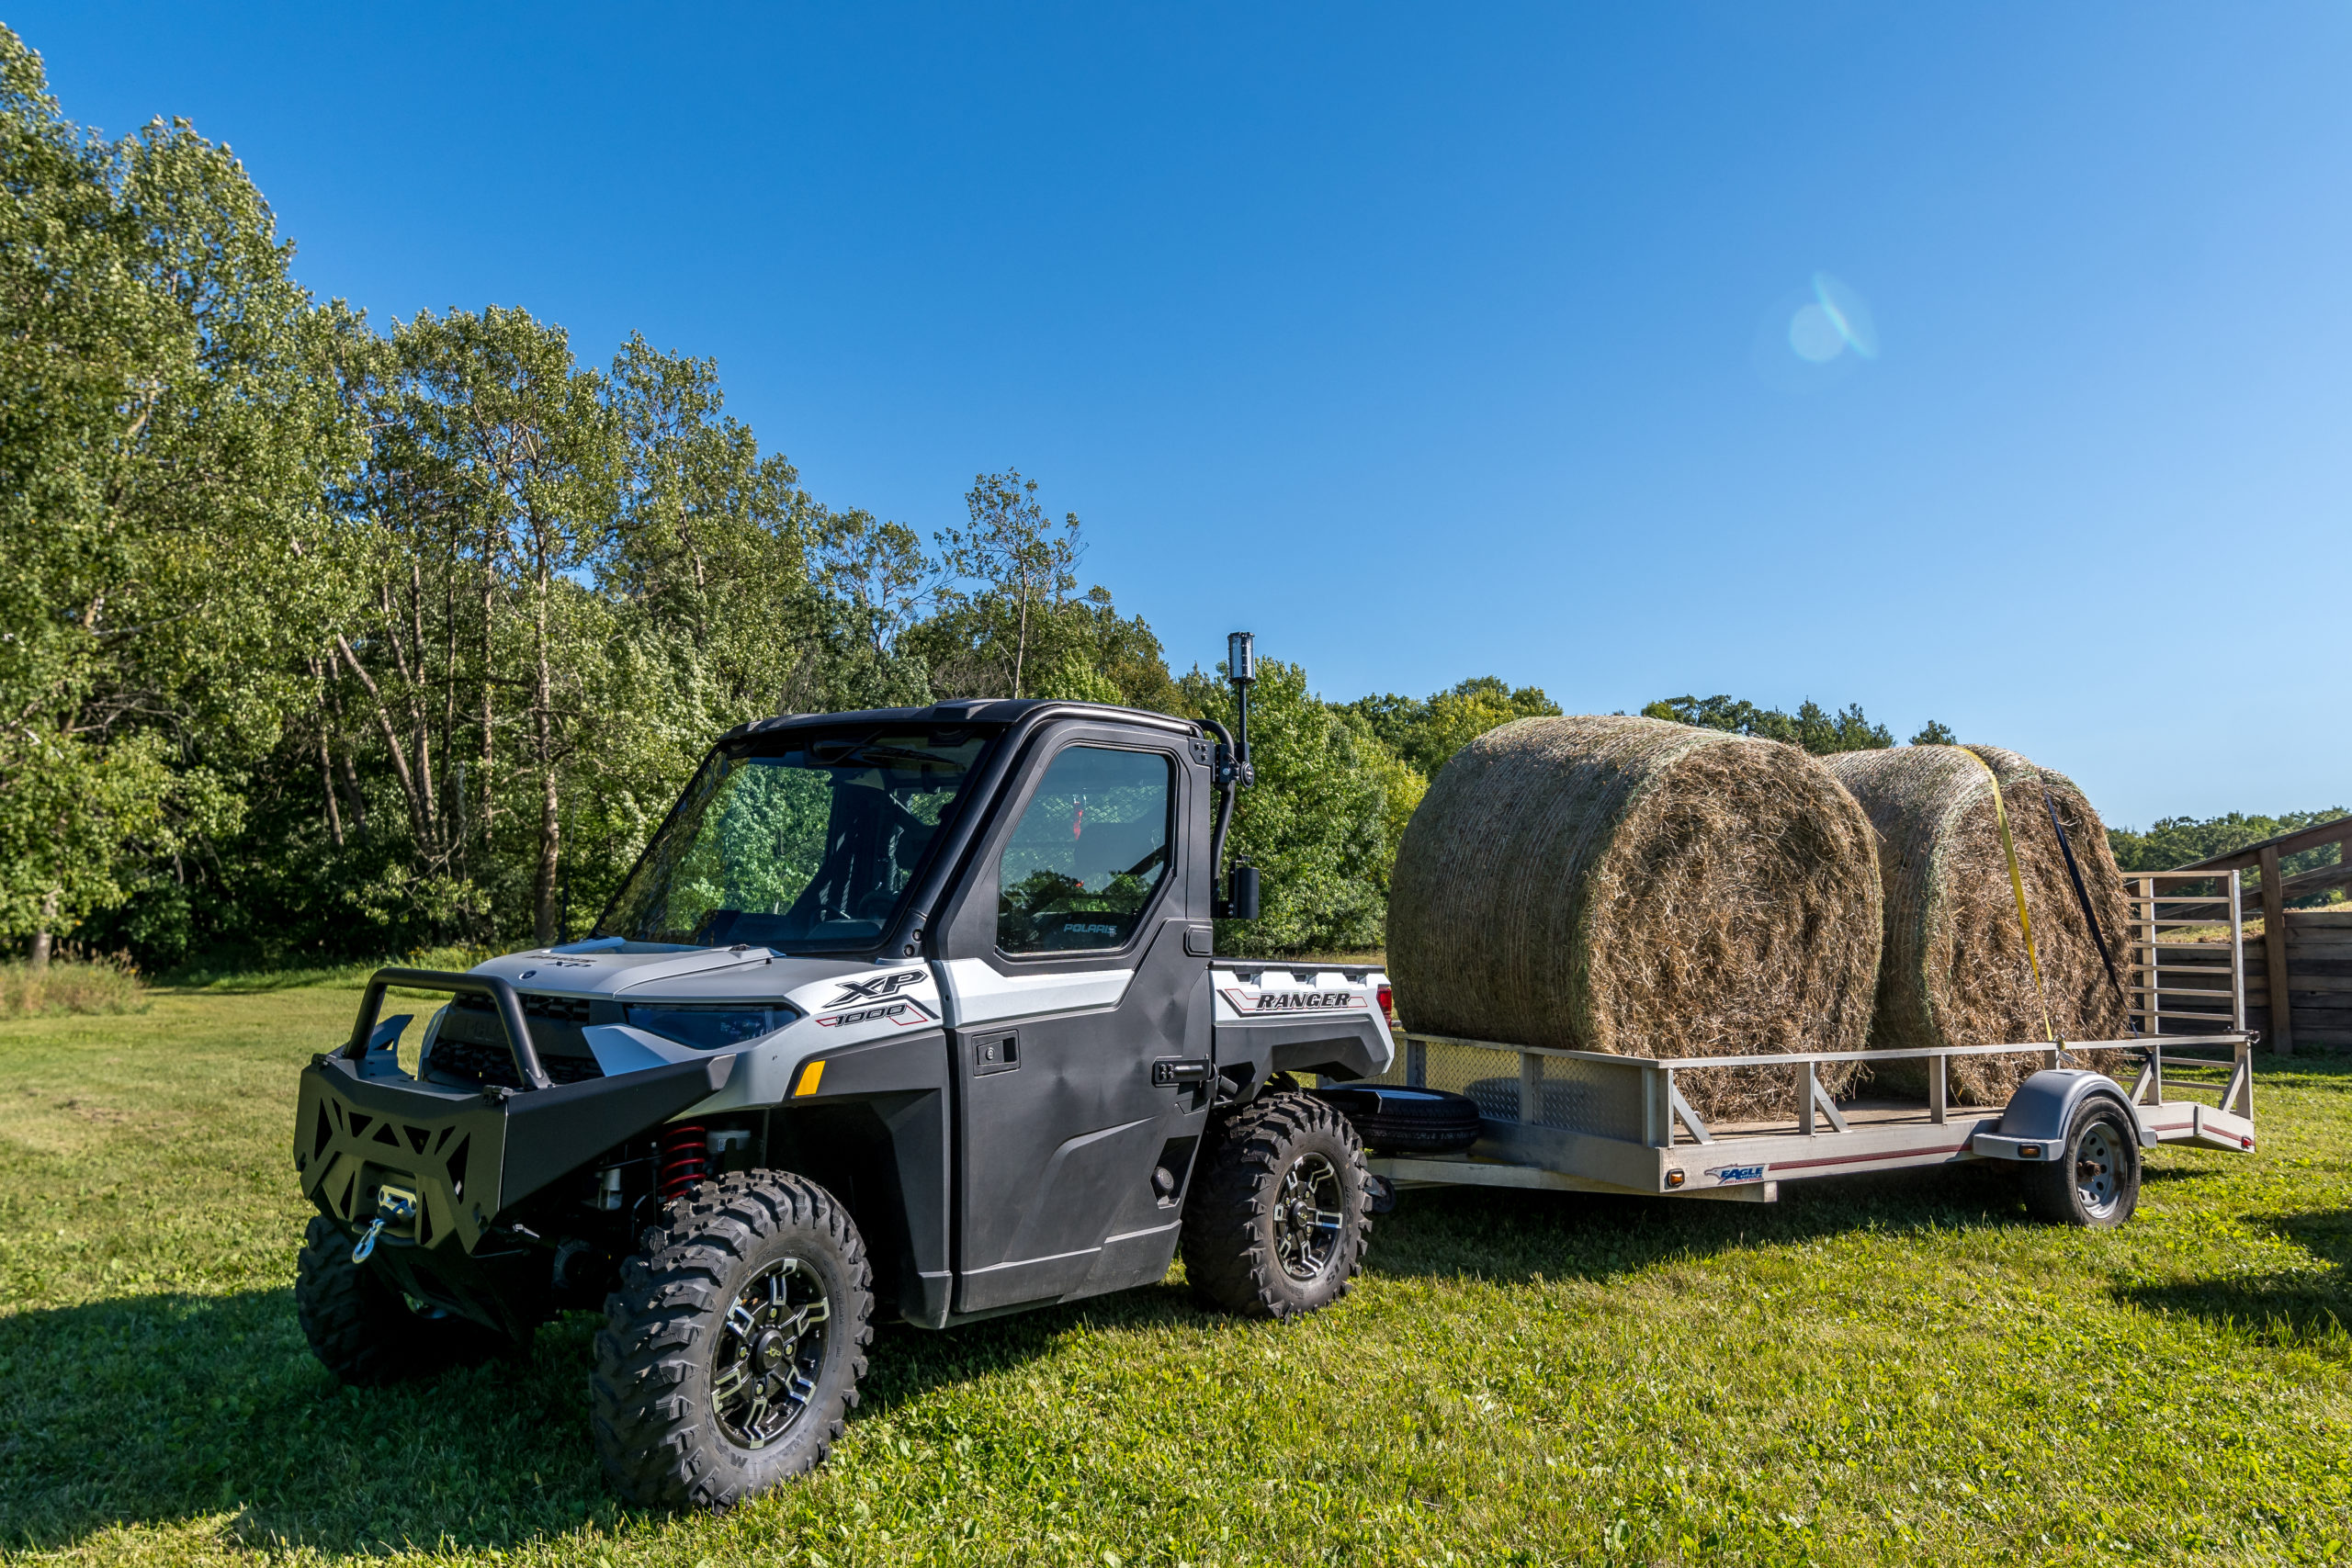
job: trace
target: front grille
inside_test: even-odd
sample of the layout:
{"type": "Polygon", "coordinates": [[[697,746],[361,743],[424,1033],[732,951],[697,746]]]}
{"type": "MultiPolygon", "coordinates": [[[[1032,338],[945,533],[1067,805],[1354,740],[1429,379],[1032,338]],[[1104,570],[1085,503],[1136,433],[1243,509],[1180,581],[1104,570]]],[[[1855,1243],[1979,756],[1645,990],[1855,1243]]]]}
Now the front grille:
{"type": "MultiPolygon", "coordinates": [[[[473,1083],[519,1089],[523,1086],[492,999],[477,992],[457,996],[445,1015],[429,1057],[434,1074],[473,1083]]],[[[526,994],[519,997],[534,1048],[548,1077],[555,1084],[577,1083],[605,1076],[585,1042],[582,1028],[593,1020],[594,1004],[584,998],[526,994]]]]}
{"type": "Polygon", "coordinates": [[[546,1019],[557,1021],[584,1025],[592,1021],[593,1004],[586,998],[569,998],[526,994],[519,998],[526,1019],[546,1019]]]}

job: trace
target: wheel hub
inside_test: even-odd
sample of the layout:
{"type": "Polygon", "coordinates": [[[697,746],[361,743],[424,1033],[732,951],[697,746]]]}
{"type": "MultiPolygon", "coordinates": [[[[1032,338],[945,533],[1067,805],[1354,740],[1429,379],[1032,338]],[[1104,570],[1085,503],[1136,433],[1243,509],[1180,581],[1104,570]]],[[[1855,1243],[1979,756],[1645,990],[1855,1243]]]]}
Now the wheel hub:
{"type": "Polygon", "coordinates": [[[744,1448],[762,1449],[784,1438],[805,1411],[823,1364],[830,1311],[819,1275],[799,1258],[785,1258],[763,1268],[739,1290],[724,1318],[714,1348],[711,1372],[712,1412],[719,1429],[732,1441],[744,1448]]]}
{"type": "Polygon", "coordinates": [[[1315,1151],[1299,1156],[1285,1172],[1272,1215],[1275,1253],[1285,1273],[1295,1281],[1313,1281],[1328,1271],[1339,1252],[1344,1215],[1341,1182],[1337,1169],[1328,1157],[1315,1151]]]}
{"type": "Polygon", "coordinates": [[[2086,1130],[2078,1146],[2075,1170],[2077,1190],[2085,1211],[2093,1218],[2103,1218],[2114,1211],[2120,1198],[2125,1157],[2112,1128],[2105,1122],[2095,1122],[2086,1130]]]}

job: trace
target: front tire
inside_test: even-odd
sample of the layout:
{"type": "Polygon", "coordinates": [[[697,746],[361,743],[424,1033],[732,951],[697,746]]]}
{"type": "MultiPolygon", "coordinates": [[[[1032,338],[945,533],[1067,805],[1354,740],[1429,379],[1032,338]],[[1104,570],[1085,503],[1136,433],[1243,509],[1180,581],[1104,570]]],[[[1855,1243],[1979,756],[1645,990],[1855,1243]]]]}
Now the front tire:
{"type": "Polygon", "coordinates": [[[2061,1159],[2026,1168],[2028,1205],[2037,1217],[2048,1223],[2089,1228],[2109,1228],[2125,1223],[2134,1212],[2142,1176],[2136,1129],[2127,1114],[2102,1095],[2075,1111],[2061,1159]]]}
{"type": "Polygon", "coordinates": [[[1288,1318],[1317,1310],[1343,1297],[1359,1269],[1371,1225],[1367,1172],[1362,1145],[1349,1121],[1331,1106],[1302,1091],[1264,1095],[1216,1127],[1182,1225],[1181,1245],[1188,1280],[1197,1296],[1246,1318],[1288,1318]]]}
{"type": "Polygon", "coordinates": [[[607,1326],[597,1335],[592,1390],[595,1442],[607,1479],[629,1501],[653,1507],[720,1509],[813,1468],[827,1457],[856,1400],[871,1335],[871,1274],[861,1237],[848,1215],[824,1189],[797,1176],[760,1171],[729,1175],[673,1201],[639,1255],[623,1263],[619,1288],[606,1299],[607,1326]]]}
{"type": "Polygon", "coordinates": [[[352,1260],[353,1240],[334,1221],[322,1214],[311,1217],[299,1255],[295,1294],[298,1320],[317,1359],[338,1381],[356,1386],[379,1386],[426,1377],[454,1366],[475,1363],[520,1349],[512,1339],[491,1329],[437,1310],[416,1308],[378,1272],[352,1260]]]}

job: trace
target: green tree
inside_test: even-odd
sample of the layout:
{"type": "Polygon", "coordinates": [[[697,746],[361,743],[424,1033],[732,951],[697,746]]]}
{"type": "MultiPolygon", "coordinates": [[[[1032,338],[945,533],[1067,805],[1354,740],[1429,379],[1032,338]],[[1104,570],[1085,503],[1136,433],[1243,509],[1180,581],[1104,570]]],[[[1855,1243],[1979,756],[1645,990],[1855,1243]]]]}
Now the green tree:
{"type": "Polygon", "coordinates": [[[422,315],[395,328],[387,353],[358,356],[375,451],[346,501],[364,528],[356,547],[367,580],[364,604],[330,644],[336,679],[327,696],[327,751],[365,743],[394,789],[412,852],[407,889],[437,917],[466,916],[481,935],[500,929],[499,902],[523,903],[537,941],[558,935],[567,767],[582,739],[591,670],[613,643],[612,606],[580,581],[606,547],[627,478],[622,423],[606,401],[604,378],[575,365],[565,333],[518,310],[422,315]],[[526,867],[518,887],[501,874],[526,867]]]}
{"type": "Polygon", "coordinates": [[[939,677],[959,689],[978,684],[1014,697],[1022,697],[1034,648],[1076,585],[1075,567],[1082,553],[1078,515],[1069,513],[1057,532],[1035,499],[1036,482],[1011,470],[978,476],[966,497],[970,526],[938,533],[940,568],[945,580],[937,592],[944,616],[967,640],[939,670],[939,677]]]}
{"type": "Polygon", "coordinates": [[[1796,744],[1815,755],[1893,746],[1893,735],[1886,726],[1871,724],[1858,703],[1833,714],[1808,698],[1793,715],[1720,694],[1702,699],[1688,695],[1652,702],[1642,708],[1642,716],[1796,744]]]}
{"type": "Polygon", "coordinates": [[[322,496],[360,450],[318,367],[322,332],[266,205],[233,155],[175,119],[108,142],[64,119],[35,52],[0,28],[0,935],[26,938],[41,959],[53,932],[121,902],[146,881],[186,878],[187,862],[242,818],[243,775],[275,743],[283,709],[300,695],[290,654],[331,612],[318,558],[329,525],[322,496]]]}
{"type": "Polygon", "coordinates": [[[1914,745],[1948,745],[1956,743],[1956,735],[1951,729],[1939,721],[1931,719],[1907,743],[1914,745]]]}
{"type": "Polygon", "coordinates": [[[1537,686],[1512,688],[1496,676],[1470,678],[1424,701],[1391,694],[1360,698],[1342,707],[1423,778],[1432,778],[1461,746],[1490,729],[1520,718],[1559,716],[1562,710],[1537,686]]]}
{"type": "MultiPolygon", "coordinates": [[[[1078,595],[1076,568],[1085,552],[1079,518],[1069,513],[1057,529],[1035,501],[1036,482],[1010,472],[980,476],[967,498],[971,527],[940,532],[933,615],[905,630],[899,648],[922,660],[939,696],[1027,696],[1093,701],[1171,712],[1182,701],[1158,638],[1142,618],[1121,616],[1109,592],[1098,585],[1078,595]]],[[[891,585],[904,604],[908,577],[903,568],[891,585]]]]}
{"type": "MultiPolygon", "coordinates": [[[[1367,763],[1366,743],[1378,744],[1310,694],[1300,666],[1262,660],[1251,697],[1250,753],[1257,783],[1240,792],[1227,855],[1258,866],[1262,877],[1261,918],[1254,922],[1219,922],[1218,951],[1240,954],[1277,954],[1359,950],[1378,945],[1384,935],[1387,796],[1381,772],[1367,763]]],[[[1196,668],[1177,682],[1189,716],[1215,718],[1232,728],[1236,718],[1230,686],[1196,668]]]]}
{"type": "MultiPolygon", "coordinates": [[[[2232,813],[2202,819],[2177,817],[2159,819],[2144,834],[2129,829],[2109,828],[2107,836],[2120,869],[2129,872],[2176,869],[2231,852],[2263,840],[2345,818],[2352,813],[2341,807],[2269,816],[2232,813]]],[[[2282,874],[2290,875],[2339,863],[2339,845],[2327,844],[2280,858],[2282,874]]],[[[2328,903],[2342,898],[2339,891],[2296,901],[2301,908],[2328,903]]]]}

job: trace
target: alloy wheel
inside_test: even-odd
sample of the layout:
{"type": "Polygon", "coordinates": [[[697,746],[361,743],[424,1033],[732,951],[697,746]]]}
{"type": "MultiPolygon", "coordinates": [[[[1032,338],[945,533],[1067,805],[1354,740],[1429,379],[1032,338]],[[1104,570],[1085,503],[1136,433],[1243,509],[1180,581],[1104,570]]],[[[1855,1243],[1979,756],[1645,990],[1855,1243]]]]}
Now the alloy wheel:
{"type": "Polygon", "coordinates": [[[1317,1280],[1328,1269],[1337,1253],[1344,1217],[1341,1182],[1336,1167],[1321,1153],[1310,1152],[1300,1155],[1285,1172],[1273,1213],[1273,1236],[1278,1261],[1292,1279],[1303,1281],[1317,1280]]]}
{"type": "Polygon", "coordinates": [[[766,1266],[739,1291],[723,1321],[713,1355],[711,1381],[712,1400],[717,1424],[730,1440],[746,1449],[763,1449],[782,1438],[807,1407],[823,1364],[831,1308],[816,1271],[801,1259],[787,1258],[766,1266]]]}

